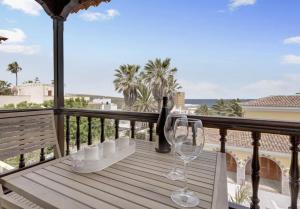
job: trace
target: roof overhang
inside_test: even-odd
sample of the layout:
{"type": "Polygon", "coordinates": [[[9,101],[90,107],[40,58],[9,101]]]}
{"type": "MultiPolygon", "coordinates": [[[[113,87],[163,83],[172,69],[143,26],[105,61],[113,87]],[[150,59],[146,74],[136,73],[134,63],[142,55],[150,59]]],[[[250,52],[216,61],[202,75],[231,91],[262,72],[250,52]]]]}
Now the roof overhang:
{"type": "Polygon", "coordinates": [[[68,16],[68,15],[72,13],[76,13],[81,10],[85,10],[92,6],[98,6],[100,3],[105,2],[107,3],[111,1],[109,0],[34,0],[37,2],[43,7],[47,14],[53,18],[57,18],[59,17],[65,20],[68,16]]]}
{"type": "Polygon", "coordinates": [[[6,41],[8,38],[1,36],[0,37],[0,45],[2,41],[6,41]]]}

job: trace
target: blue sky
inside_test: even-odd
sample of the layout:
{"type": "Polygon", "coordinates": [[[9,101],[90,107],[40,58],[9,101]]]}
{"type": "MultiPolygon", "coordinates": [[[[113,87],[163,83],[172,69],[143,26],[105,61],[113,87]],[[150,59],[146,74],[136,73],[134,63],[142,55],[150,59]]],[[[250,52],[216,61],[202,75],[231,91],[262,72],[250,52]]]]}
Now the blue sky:
{"type": "MultiPolygon", "coordinates": [[[[102,4],[98,7],[69,16],[68,20],[65,24],[65,84],[67,93],[84,93],[104,95],[118,95],[113,88],[114,70],[121,64],[138,64],[142,66],[150,59],[171,57],[173,66],[179,69],[177,77],[188,98],[256,98],[264,96],[282,94],[294,94],[300,91],[300,0],[191,0],[187,1],[179,0],[113,0],[108,4],[102,4]]],[[[10,41],[0,45],[0,79],[14,83],[14,76],[6,71],[7,64],[16,60],[24,68],[19,77],[21,82],[39,77],[42,82],[49,82],[53,79],[52,48],[52,21],[33,0],[0,0],[0,34],[9,36],[10,41]]]]}

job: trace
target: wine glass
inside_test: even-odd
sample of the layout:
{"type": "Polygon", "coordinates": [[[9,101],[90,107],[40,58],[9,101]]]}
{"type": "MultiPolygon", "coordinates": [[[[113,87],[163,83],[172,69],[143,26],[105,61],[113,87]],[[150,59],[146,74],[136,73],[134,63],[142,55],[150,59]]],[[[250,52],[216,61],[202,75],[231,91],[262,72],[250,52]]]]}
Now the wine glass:
{"type": "Polygon", "coordinates": [[[187,116],[183,114],[174,113],[170,113],[167,117],[164,128],[164,133],[167,141],[171,146],[171,148],[173,156],[173,165],[172,169],[168,173],[164,174],[165,177],[171,180],[183,180],[184,178],[183,170],[178,168],[177,165],[176,159],[176,155],[174,143],[174,126],[176,119],[181,118],[187,118],[187,116]]]}
{"type": "Polygon", "coordinates": [[[187,177],[187,166],[189,163],[197,158],[203,149],[205,141],[204,130],[201,120],[179,118],[176,120],[174,129],[175,135],[175,148],[176,152],[184,162],[184,169],[185,183],[184,188],[177,190],[172,193],[171,198],[175,203],[183,207],[196,207],[199,203],[199,199],[193,192],[188,190],[187,177]]]}

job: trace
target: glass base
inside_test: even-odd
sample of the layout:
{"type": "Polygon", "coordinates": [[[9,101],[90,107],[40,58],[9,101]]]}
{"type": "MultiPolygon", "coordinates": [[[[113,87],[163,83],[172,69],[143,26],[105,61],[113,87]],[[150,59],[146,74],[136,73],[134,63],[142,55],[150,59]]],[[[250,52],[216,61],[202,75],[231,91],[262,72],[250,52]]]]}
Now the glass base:
{"type": "Polygon", "coordinates": [[[184,175],[184,171],[178,168],[173,168],[171,171],[163,175],[167,178],[171,180],[183,180],[185,179],[184,175]]]}
{"type": "Polygon", "coordinates": [[[171,199],[177,204],[183,207],[194,207],[198,205],[199,203],[199,198],[191,191],[185,191],[182,189],[175,191],[171,194],[171,199]]]}

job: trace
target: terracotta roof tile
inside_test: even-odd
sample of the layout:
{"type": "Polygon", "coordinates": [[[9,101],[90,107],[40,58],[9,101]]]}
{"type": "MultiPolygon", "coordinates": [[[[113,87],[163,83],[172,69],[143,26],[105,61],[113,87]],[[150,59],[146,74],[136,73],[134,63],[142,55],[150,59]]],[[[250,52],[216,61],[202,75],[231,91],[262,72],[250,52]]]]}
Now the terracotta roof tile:
{"type": "Polygon", "coordinates": [[[289,96],[271,96],[262,98],[255,100],[253,100],[246,102],[241,103],[242,106],[246,106],[263,107],[300,107],[300,95],[293,95],[289,96]]]}
{"type": "MultiPolygon", "coordinates": [[[[273,134],[269,134],[263,133],[261,136],[260,144],[261,142],[260,150],[275,152],[288,153],[290,152],[289,147],[290,147],[289,138],[288,136],[273,134]]],[[[226,137],[227,140],[226,145],[231,146],[244,148],[248,148],[252,149],[252,144],[251,146],[252,141],[251,132],[237,131],[229,130],[226,137]]],[[[206,139],[206,143],[211,144],[220,144],[219,138],[220,140],[219,129],[205,128],[206,139]]]]}

